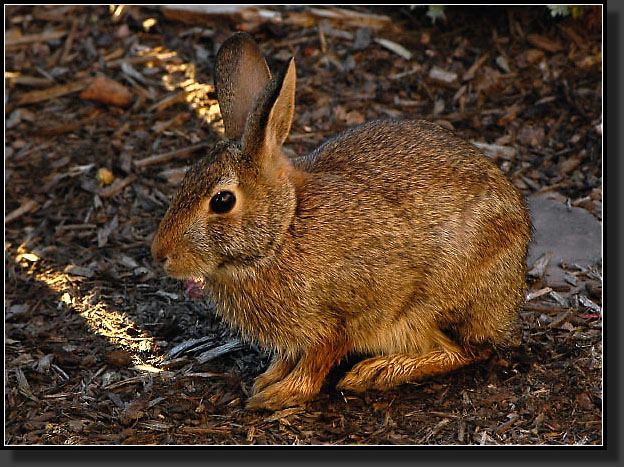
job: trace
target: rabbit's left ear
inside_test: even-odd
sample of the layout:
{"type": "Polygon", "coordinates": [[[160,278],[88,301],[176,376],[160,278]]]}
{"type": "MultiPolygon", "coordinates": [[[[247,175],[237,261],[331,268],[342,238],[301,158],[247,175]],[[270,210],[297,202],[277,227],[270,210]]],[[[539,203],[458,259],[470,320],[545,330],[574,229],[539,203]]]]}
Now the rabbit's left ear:
{"type": "Polygon", "coordinates": [[[295,59],[291,57],[285,70],[276,76],[268,83],[263,92],[258,98],[254,107],[248,116],[242,138],[242,152],[249,155],[264,167],[268,164],[275,161],[275,157],[281,154],[280,148],[287,137],[291,127],[294,111],[296,79],[295,59]]]}
{"type": "Polygon", "coordinates": [[[242,137],[245,122],[252,108],[271,78],[271,73],[264,57],[260,49],[253,39],[247,33],[238,32],[227,39],[222,45],[217,53],[215,69],[215,83],[217,95],[224,123],[226,136],[230,139],[238,140],[242,137]]]}

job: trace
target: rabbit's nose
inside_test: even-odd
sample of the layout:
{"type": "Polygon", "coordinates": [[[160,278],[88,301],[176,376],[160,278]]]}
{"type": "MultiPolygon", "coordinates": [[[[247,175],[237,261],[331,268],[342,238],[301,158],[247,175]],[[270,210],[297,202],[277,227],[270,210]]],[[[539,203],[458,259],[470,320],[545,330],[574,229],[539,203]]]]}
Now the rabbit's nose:
{"type": "Polygon", "coordinates": [[[164,267],[166,267],[169,261],[169,257],[165,255],[160,253],[157,253],[153,255],[154,260],[160,265],[164,267]]]}
{"type": "Polygon", "coordinates": [[[169,258],[168,256],[162,248],[160,248],[154,243],[151,248],[152,252],[152,256],[156,263],[166,268],[169,262],[169,258]]]}

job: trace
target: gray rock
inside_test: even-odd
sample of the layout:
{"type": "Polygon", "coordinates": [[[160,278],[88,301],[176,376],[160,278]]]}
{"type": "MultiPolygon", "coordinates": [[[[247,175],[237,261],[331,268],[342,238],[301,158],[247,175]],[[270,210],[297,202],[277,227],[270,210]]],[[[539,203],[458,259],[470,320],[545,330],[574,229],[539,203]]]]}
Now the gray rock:
{"type": "Polygon", "coordinates": [[[544,193],[530,196],[527,201],[535,231],[533,240],[529,247],[529,253],[527,262],[530,268],[537,259],[551,251],[552,255],[545,269],[544,278],[546,283],[557,283],[564,282],[566,277],[564,271],[560,266],[562,262],[569,265],[576,264],[583,266],[595,265],[601,261],[602,257],[601,247],[602,243],[601,224],[591,213],[584,209],[566,206],[565,198],[556,193],[544,193]]]}

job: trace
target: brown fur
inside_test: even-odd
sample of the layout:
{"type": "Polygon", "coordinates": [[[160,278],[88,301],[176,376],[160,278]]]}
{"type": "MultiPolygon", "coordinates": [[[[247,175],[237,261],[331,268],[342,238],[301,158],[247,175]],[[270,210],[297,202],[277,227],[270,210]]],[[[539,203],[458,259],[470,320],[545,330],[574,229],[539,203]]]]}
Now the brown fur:
{"type": "MultiPolygon", "coordinates": [[[[530,236],[529,218],[522,199],[500,170],[473,146],[437,125],[420,121],[375,121],[358,126],[332,139],[296,163],[285,158],[280,148],[290,129],[294,104],[295,68],[292,60],[285,71],[267,83],[250,111],[248,103],[229,102],[224,119],[245,120],[241,143],[221,142],[210,155],[190,169],[162,221],[151,248],[155,259],[175,278],[205,277],[206,287],[223,319],[241,331],[243,336],[276,353],[273,364],[256,381],[248,407],[274,409],[304,402],[315,396],[330,368],[349,352],[373,355],[354,367],[338,385],[345,389],[383,388],[459,368],[485,355],[476,349],[505,342],[524,296],[526,251],[530,236]],[[209,212],[207,200],[224,187],[236,192],[237,204],[230,214],[219,215],[209,212]]],[[[218,56],[228,56],[248,70],[267,66],[259,51],[250,53],[251,39],[239,33],[224,43],[218,56]]],[[[216,75],[225,96],[237,96],[241,82],[236,69],[218,60],[216,75]]]]}

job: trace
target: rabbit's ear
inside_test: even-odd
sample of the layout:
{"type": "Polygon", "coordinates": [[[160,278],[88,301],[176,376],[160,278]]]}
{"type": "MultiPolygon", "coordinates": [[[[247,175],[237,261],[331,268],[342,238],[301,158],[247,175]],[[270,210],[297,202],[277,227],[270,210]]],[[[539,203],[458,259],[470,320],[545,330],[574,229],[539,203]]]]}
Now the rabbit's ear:
{"type": "Polygon", "coordinates": [[[240,139],[243,133],[246,119],[258,97],[271,78],[270,70],[261,51],[253,39],[247,33],[239,32],[229,37],[222,45],[217,53],[215,69],[215,86],[227,137],[231,139],[240,139]]]}
{"type": "Polygon", "coordinates": [[[262,166],[275,162],[275,156],[282,154],[279,150],[289,133],[294,113],[296,78],[296,72],[294,58],[291,58],[285,70],[273,78],[263,91],[247,119],[242,139],[242,152],[251,156],[262,166]]]}

